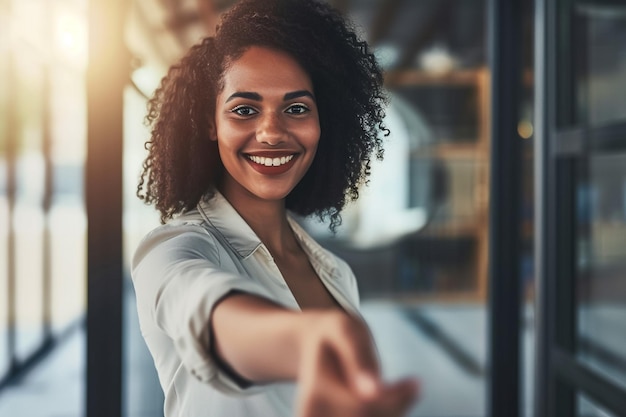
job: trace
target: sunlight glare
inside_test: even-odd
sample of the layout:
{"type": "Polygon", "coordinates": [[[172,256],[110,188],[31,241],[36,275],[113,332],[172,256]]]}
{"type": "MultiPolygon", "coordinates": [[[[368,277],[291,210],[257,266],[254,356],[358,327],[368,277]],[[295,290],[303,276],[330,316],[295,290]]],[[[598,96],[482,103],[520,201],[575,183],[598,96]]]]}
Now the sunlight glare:
{"type": "Polygon", "coordinates": [[[68,11],[59,11],[55,24],[55,40],[58,49],[63,58],[80,68],[85,68],[87,59],[87,32],[86,23],[83,18],[68,11]]]}

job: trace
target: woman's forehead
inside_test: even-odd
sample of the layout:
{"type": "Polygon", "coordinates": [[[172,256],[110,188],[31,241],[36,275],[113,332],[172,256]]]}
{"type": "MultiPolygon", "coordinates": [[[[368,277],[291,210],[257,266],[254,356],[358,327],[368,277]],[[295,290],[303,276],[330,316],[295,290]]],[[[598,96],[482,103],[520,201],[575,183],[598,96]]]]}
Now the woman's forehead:
{"type": "Polygon", "coordinates": [[[243,89],[252,91],[277,88],[289,91],[302,90],[312,90],[312,82],[308,74],[294,58],[285,52],[263,47],[254,46],[249,48],[239,57],[231,62],[225,70],[222,77],[223,83],[223,92],[243,89]]]}

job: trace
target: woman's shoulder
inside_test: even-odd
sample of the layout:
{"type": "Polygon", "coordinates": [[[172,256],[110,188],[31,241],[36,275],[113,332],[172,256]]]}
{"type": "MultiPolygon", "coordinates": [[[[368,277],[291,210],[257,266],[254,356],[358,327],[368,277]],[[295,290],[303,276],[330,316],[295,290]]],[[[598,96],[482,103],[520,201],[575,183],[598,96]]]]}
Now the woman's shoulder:
{"type": "Polygon", "coordinates": [[[170,258],[178,254],[193,252],[204,258],[213,254],[215,258],[219,249],[219,244],[215,236],[215,232],[197,210],[194,209],[179,215],[154,228],[143,237],[135,250],[132,264],[135,265],[145,258],[163,257],[170,258]]]}
{"type": "Polygon", "coordinates": [[[155,227],[143,237],[141,244],[151,241],[164,241],[183,234],[195,233],[204,234],[210,234],[210,229],[205,220],[196,209],[180,214],[173,218],[169,219],[164,223],[155,227]]]}

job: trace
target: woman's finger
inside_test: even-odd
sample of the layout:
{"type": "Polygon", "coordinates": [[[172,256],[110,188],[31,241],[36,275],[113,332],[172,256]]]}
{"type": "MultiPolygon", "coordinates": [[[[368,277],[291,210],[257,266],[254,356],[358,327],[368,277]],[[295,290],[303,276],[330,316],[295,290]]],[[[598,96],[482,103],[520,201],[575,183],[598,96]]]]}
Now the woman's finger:
{"type": "Polygon", "coordinates": [[[355,415],[349,410],[354,409],[357,400],[355,395],[349,387],[345,385],[344,377],[341,373],[336,353],[327,346],[316,351],[314,357],[310,358],[309,366],[304,367],[298,386],[297,417],[341,417],[355,415]]]}
{"type": "Polygon", "coordinates": [[[419,385],[416,379],[405,379],[389,385],[383,386],[380,391],[378,399],[370,403],[372,408],[369,416],[374,417],[400,417],[406,414],[417,399],[419,395],[419,385]]]}
{"type": "Polygon", "coordinates": [[[379,388],[379,377],[380,373],[378,357],[373,341],[372,337],[366,324],[360,319],[350,316],[342,315],[335,327],[335,333],[329,341],[332,347],[337,353],[338,359],[341,369],[344,373],[347,382],[356,392],[365,397],[374,396],[379,388]]]}

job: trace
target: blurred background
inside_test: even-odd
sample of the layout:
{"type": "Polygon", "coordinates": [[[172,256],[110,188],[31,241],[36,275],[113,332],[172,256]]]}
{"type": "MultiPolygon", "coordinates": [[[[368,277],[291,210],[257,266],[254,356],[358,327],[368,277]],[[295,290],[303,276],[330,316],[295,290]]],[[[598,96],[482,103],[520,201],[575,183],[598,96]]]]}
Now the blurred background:
{"type": "MultiPolygon", "coordinates": [[[[385,71],[390,100],[384,161],[373,163],[371,181],[359,200],[346,209],[337,235],[329,234],[325,225],[306,218],[301,221],[321,243],[349,261],[359,280],[364,315],[377,341],[386,378],[416,375],[422,382],[422,397],[410,416],[430,417],[535,416],[626,416],[626,279],[624,275],[626,229],[626,7],[618,1],[592,2],[565,0],[507,3],[513,10],[510,27],[497,24],[504,2],[481,0],[333,0],[332,4],[349,16],[372,47],[385,71]],[[509,63],[516,69],[510,95],[493,87],[503,80],[499,71],[509,63]],[[513,413],[497,413],[496,389],[507,389],[513,413]],[[514,32],[513,58],[498,50],[497,40],[514,32]],[[513,184],[511,198],[496,188],[508,180],[513,184]],[[503,211],[512,214],[505,226],[493,226],[503,211]],[[507,248],[503,227],[513,243],[505,260],[498,255],[507,248]],[[508,362],[498,342],[510,340],[508,362]],[[515,166],[502,165],[502,157],[514,155],[515,166]],[[554,353],[563,360],[552,366],[554,353]]],[[[147,101],[170,65],[201,38],[211,34],[220,16],[235,0],[0,0],[0,415],[38,417],[116,416],[141,417],[162,415],[163,396],[150,357],[139,332],[128,265],[139,240],[159,223],[157,212],[134,196],[149,133],[143,122],[147,101]],[[102,402],[115,412],[94,412],[102,402]]]]}

